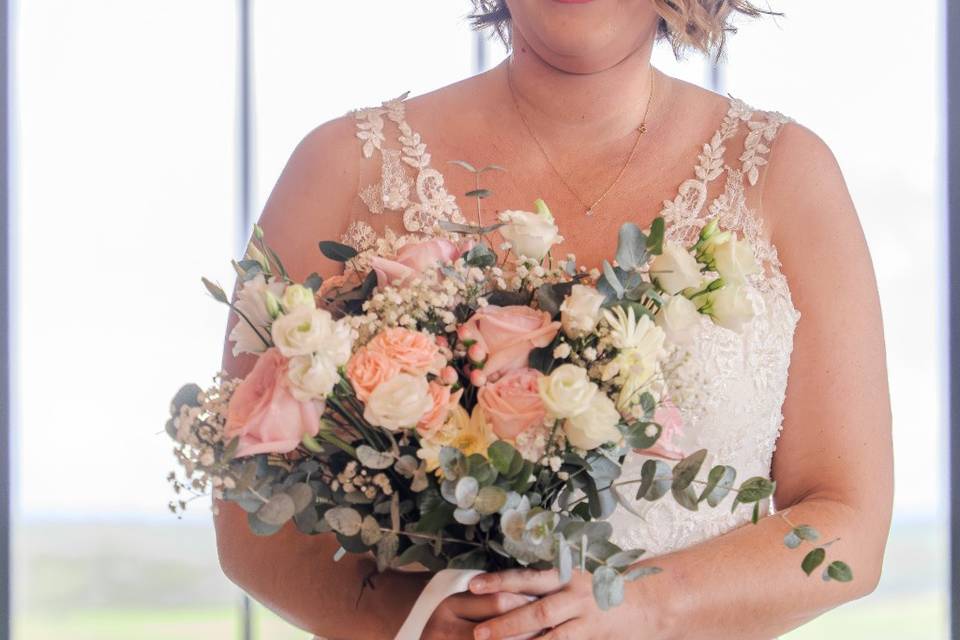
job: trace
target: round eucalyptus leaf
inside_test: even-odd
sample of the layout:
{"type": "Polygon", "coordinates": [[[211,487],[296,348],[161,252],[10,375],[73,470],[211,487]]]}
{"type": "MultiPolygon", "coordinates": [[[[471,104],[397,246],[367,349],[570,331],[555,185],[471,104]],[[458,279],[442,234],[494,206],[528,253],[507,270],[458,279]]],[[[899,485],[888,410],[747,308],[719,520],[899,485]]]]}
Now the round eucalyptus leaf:
{"type": "Polygon", "coordinates": [[[372,515],[368,515],[363,518],[360,531],[361,538],[364,544],[371,545],[377,544],[383,535],[383,533],[377,520],[372,515]]]}
{"type": "Polygon", "coordinates": [[[376,557],[378,570],[382,572],[391,567],[394,560],[396,558],[399,545],[399,538],[396,533],[390,532],[384,535],[377,543],[376,548],[376,557]]]}
{"type": "Polygon", "coordinates": [[[261,536],[269,536],[274,534],[282,528],[282,525],[272,525],[264,522],[258,518],[256,513],[248,513],[248,523],[252,532],[256,535],[261,536]]]}
{"type": "Polygon", "coordinates": [[[802,562],[801,567],[805,573],[809,576],[817,567],[821,565],[825,558],[826,552],[823,547],[817,547],[808,553],[804,558],[802,562]]]}
{"type": "Polygon", "coordinates": [[[457,481],[455,488],[455,499],[454,503],[461,509],[467,509],[471,508],[476,500],[479,493],[479,483],[477,479],[471,476],[465,476],[457,481]]]}
{"type": "Polygon", "coordinates": [[[501,488],[494,486],[488,486],[480,489],[472,506],[480,513],[484,515],[492,514],[497,512],[506,504],[507,498],[507,493],[501,488]]]}
{"type": "Polygon", "coordinates": [[[624,580],[622,575],[614,569],[607,566],[600,566],[594,571],[592,580],[593,592],[596,601],[599,607],[603,610],[608,610],[622,603],[624,595],[624,580]]]}
{"type": "Polygon", "coordinates": [[[294,504],[295,513],[299,513],[311,506],[315,504],[315,494],[312,488],[309,484],[301,482],[288,487],[285,491],[293,500],[294,504]]]}
{"type": "Polygon", "coordinates": [[[360,532],[362,520],[360,513],[354,509],[347,507],[338,506],[328,510],[324,514],[324,518],[333,530],[345,536],[353,536],[360,532]]]}
{"type": "Polygon", "coordinates": [[[356,448],[356,455],[361,464],[367,468],[381,470],[389,467],[395,462],[395,456],[390,452],[381,452],[374,449],[368,445],[363,444],[356,448]]]}
{"type": "Polygon", "coordinates": [[[453,514],[455,520],[459,523],[465,525],[474,525],[480,522],[481,516],[475,509],[471,508],[463,509],[465,508],[456,508],[453,514]]]}
{"type": "Polygon", "coordinates": [[[285,493],[277,493],[259,508],[256,513],[257,519],[264,523],[278,527],[283,525],[295,515],[296,510],[293,498],[289,495],[285,493]]]}

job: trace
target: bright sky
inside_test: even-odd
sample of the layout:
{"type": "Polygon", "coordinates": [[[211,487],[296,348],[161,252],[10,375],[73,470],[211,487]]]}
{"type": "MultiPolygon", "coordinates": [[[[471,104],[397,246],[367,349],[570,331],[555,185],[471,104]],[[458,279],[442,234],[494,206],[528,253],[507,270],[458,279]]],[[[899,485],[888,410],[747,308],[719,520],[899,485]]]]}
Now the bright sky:
{"type": "MultiPolygon", "coordinates": [[[[15,315],[17,327],[17,499],[23,515],[161,515],[170,496],[164,477],[173,464],[163,426],[168,398],[183,381],[205,382],[218,366],[224,313],[199,286],[200,274],[229,284],[234,238],[235,1],[231,0],[86,0],[32,0],[15,4],[17,129],[15,172],[18,252],[15,315]]],[[[861,2],[807,1],[789,4],[785,20],[744,25],[730,48],[726,90],[760,108],[779,109],[818,132],[836,152],[857,202],[876,264],[884,306],[896,424],[898,513],[904,517],[936,515],[944,497],[943,294],[940,189],[939,39],[936,2],[873,1],[867,30],[861,2]]],[[[256,3],[257,201],[262,204],[293,147],[305,133],[323,121],[410,90],[415,95],[470,75],[474,43],[463,20],[470,3],[441,0],[406,2],[288,0],[282,3],[256,3]]],[[[655,58],[664,70],[698,82],[706,76],[701,60],[678,65],[661,49],[655,58]]]]}

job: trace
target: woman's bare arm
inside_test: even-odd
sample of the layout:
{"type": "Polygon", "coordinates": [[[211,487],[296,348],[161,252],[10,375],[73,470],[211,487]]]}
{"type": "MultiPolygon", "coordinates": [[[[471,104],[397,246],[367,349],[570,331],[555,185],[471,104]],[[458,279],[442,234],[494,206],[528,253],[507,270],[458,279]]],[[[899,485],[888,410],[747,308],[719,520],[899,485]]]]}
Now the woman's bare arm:
{"type": "MultiPolygon", "coordinates": [[[[477,640],[506,637],[529,629],[556,626],[559,618],[571,620],[544,636],[551,639],[615,637],[632,629],[630,636],[656,638],[769,640],[842,603],[871,593],[879,579],[891,514],[893,486],[892,471],[891,421],[880,309],[872,264],[854,208],[833,154],[815,135],[798,125],[786,125],[771,157],[763,204],[797,308],[803,313],[795,338],[784,412],[784,429],[775,453],[773,471],[777,484],[775,502],[793,523],[814,525],[827,538],[842,538],[828,549],[828,559],[847,560],[854,572],[853,582],[822,582],[819,569],[808,578],[800,570],[800,561],[809,545],[789,552],[782,542],[790,527],[778,514],[693,547],[651,560],[664,572],[628,584],[627,601],[611,614],[598,612],[590,594],[589,575],[579,578],[559,592],[478,627],[477,640]]],[[[501,590],[546,594],[559,588],[551,573],[504,572],[475,578],[474,593],[501,590]]]]}
{"type": "MultiPolygon", "coordinates": [[[[339,546],[332,534],[309,536],[300,533],[291,522],[274,536],[260,537],[250,532],[245,513],[236,504],[220,502],[215,522],[220,563],[226,575],[249,594],[297,626],[329,638],[392,638],[427,580],[424,576],[393,571],[378,575],[364,588],[364,579],[377,571],[374,560],[349,554],[336,563],[332,558],[339,546]]],[[[354,203],[359,174],[359,157],[352,118],[345,117],[323,124],[306,136],[294,151],[271,194],[260,219],[268,243],[280,254],[292,278],[301,281],[314,271],[325,277],[336,274],[338,265],[322,257],[317,246],[319,240],[339,238],[347,223],[347,214],[354,203]]],[[[229,342],[224,347],[223,369],[233,375],[244,376],[254,364],[252,355],[233,356],[229,342]]],[[[232,313],[226,334],[237,320],[232,313]]]]}

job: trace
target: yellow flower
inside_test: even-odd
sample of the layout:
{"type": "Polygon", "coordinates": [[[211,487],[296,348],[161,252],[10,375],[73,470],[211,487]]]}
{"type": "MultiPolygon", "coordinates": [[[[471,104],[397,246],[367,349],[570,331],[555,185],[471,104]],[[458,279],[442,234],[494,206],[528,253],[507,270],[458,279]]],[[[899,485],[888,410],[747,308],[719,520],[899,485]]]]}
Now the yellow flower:
{"type": "Polygon", "coordinates": [[[426,469],[429,473],[438,469],[440,450],[444,447],[454,447],[466,456],[477,453],[486,457],[488,447],[497,439],[479,406],[475,407],[473,414],[469,415],[461,405],[457,404],[452,408],[445,424],[430,437],[421,439],[417,455],[426,462],[426,469]]]}

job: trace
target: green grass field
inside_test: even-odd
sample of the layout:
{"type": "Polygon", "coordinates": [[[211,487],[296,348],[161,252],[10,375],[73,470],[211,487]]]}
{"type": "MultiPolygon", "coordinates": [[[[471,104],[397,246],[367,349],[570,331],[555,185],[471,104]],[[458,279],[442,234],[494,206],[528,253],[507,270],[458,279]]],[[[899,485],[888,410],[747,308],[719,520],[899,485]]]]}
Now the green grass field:
{"type": "MultiPolygon", "coordinates": [[[[211,533],[207,527],[180,523],[154,525],[105,523],[89,524],[43,523],[15,529],[14,640],[234,640],[240,637],[239,616],[240,592],[220,574],[211,533]]],[[[869,597],[836,610],[785,636],[783,640],[942,640],[947,638],[946,547],[942,530],[926,525],[896,527],[890,540],[882,585],[869,597]]],[[[255,637],[261,640],[307,640],[310,635],[293,628],[262,607],[254,608],[255,637]]]]}

